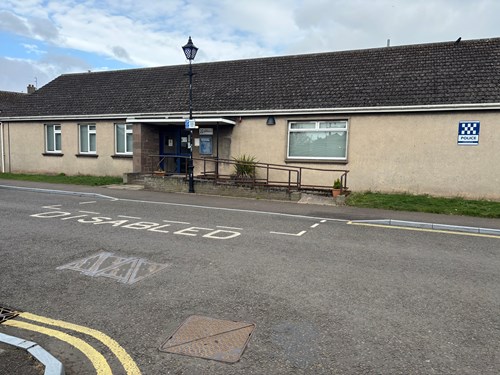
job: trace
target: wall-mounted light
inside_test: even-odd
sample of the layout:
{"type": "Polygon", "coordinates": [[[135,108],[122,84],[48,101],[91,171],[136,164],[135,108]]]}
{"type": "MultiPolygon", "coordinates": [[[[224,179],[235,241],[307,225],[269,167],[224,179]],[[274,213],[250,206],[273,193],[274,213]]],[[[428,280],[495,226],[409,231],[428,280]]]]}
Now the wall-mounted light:
{"type": "Polygon", "coordinates": [[[268,116],[266,123],[268,125],[275,125],[276,123],[275,117],[273,116],[268,116]]]}

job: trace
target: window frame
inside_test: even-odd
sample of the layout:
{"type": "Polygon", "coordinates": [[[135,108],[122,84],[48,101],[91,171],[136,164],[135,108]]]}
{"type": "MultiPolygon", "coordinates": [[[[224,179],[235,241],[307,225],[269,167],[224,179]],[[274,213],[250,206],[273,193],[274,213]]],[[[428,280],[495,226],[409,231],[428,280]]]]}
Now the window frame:
{"type": "Polygon", "coordinates": [[[121,123],[115,123],[115,154],[118,155],[133,155],[133,124],[121,123]],[[125,150],[123,151],[119,151],[118,148],[118,130],[120,126],[124,126],[124,134],[123,144],[125,148],[125,150]],[[127,135],[129,135],[129,133],[132,137],[132,149],[128,151],[127,142],[127,135]]]}
{"type": "Polygon", "coordinates": [[[51,154],[61,154],[62,152],[62,128],[60,124],[45,124],[44,128],[45,132],[45,152],[51,154]],[[51,138],[49,135],[49,128],[53,128],[52,140],[53,148],[51,151],[49,148],[49,138],[51,138]],[[59,136],[59,148],[57,148],[57,136],[59,136]]]}
{"type": "Polygon", "coordinates": [[[82,124],[79,124],[79,153],[82,154],[89,154],[93,155],[97,153],[97,139],[96,124],[92,123],[86,123],[82,124]],[[88,150],[82,150],[82,128],[83,128],[85,127],[87,128],[86,137],[87,144],[88,150]],[[90,142],[91,135],[94,135],[95,139],[95,150],[91,150],[91,140],[90,142]],[[95,129],[91,130],[90,130],[91,125],[95,129]]]}
{"type": "Polygon", "coordinates": [[[288,122],[287,135],[287,150],[286,159],[292,161],[302,161],[300,160],[309,161],[330,161],[347,162],[348,150],[349,126],[349,121],[346,119],[337,119],[333,120],[296,120],[288,122]],[[290,156],[290,143],[291,133],[327,133],[330,132],[345,132],[345,154],[343,157],[313,156],[290,156]],[[321,124],[332,123],[332,122],[345,124],[345,128],[320,128],[321,124]],[[314,128],[292,129],[292,125],[297,123],[306,124],[314,124],[314,128]]]}

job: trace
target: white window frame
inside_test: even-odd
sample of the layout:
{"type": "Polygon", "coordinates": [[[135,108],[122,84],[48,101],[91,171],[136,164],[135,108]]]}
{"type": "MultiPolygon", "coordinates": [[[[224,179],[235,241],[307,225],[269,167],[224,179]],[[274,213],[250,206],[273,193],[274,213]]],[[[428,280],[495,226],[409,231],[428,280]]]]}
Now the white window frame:
{"type": "Polygon", "coordinates": [[[61,125],[59,124],[45,124],[45,151],[48,153],[62,153],[62,132],[61,125]],[[53,149],[49,149],[49,139],[51,138],[53,149]],[[49,128],[52,128],[52,136],[50,135],[49,134],[49,128]],[[59,149],[57,146],[57,140],[59,137],[59,149]]]}
{"type": "Polygon", "coordinates": [[[348,120],[343,119],[341,120],[314,120],[292,121],[288,122],[287,139],[287,159],[292,160],[309,160],[313,161],[316,160],[323,161],[347,161],[348,149],[348,145],[349,127],[348,120]],[[321,132],[325,133],[332,132],[345,132],[346,136],[345,137],[345,155],[342,157],[335,157],[307,156],[290,156],[290,133],[306,133],[308,132],[321,132]],[[320,128],[321,124],[332,123],[344,123],[346,127],[342,128],[320,128]],[[297,123],[306,124],[314,124],[314,128],[304,129],[292,129],[292,125],[297,123]]]}
{"type": "Polygon", "coordinates": [[[79,153],[84,154],[96,154],[97,142],[96,125],[94,124],[79,124],[79,153]],[[83,151],[82,146],[82,129],[83,129],[86,128],[86,133],[85,135],[88,149],[83,151]],[[93,150],[90,149],[91,145],[91,136],[93,135],[95,139],[95,149],[93,150]],[[93,127],[93,129],[90,128],[93,127]]]}
{"type": "Polygon", "coordinates": [[[130,150],[128,149],[127,144],[127,139],[130,134],[133,138],[133,126],[132,124],[122,123],[118,123],[116,124],[115,125],[115,153],[119,155],[132,155],[133,153],[133,139],[132,141],[132,145],[130,150]],[[119,127],[124,127],[125,129],[124,133],[123,144],[125,148],[124,151],[119,151],[118,148],[118,131],[119,127]]]}

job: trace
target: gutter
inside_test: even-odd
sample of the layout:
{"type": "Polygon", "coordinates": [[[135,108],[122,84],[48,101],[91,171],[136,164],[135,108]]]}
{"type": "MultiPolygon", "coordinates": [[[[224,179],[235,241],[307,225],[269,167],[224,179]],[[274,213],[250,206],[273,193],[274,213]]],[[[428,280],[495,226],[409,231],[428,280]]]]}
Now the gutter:
{"type": "MultiPolygon", "coordinates": [[[[222,117],[226,116],[231,117],[281,115],[300,115],[323,114],[342,114],[365,113],[395,113],[418,112],[453,111],[500,110],[500,103],[468,103],[464,104],[452,104],[401,106],[358,107],[345,107],[294,109],[282,109],[278,110],[270,109],[248,110],[222,111],[208,111],[195,113],[196,116],[217,117],[222,117]]],[[[4,121],[63,120],[69,120],[116,119],[122,119],[132,117],[138,117],[153,118],[156,116],[162,117],[166,119],[170,116],[177,116],[177,121],[184,121],[185,112],[155,112],[151,113],[132,113],[110,114],[72,115],[38,116],[26,116],[0,117],[0,121],[4,121]]]]}

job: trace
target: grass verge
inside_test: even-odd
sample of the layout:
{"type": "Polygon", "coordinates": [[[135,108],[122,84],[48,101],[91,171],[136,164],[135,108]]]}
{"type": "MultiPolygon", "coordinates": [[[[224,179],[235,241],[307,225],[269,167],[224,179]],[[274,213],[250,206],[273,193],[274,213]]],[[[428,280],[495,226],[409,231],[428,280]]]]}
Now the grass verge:
{"type": "Polygon", "coordinates": [[[368,192],[366,193],[353,193],[349,195],[346,201],[347,205],[356,207],[375,208],[393,210],[410,211],[432,213],[454,215],[460,215],[493,218],[500,218],[500,202],[489,201],[485,200],[468,200],[461,198],[442,198],[425,195],[395,194],[387,194],[368,192]]]}
{"type": "Polygon", "coordinates": [[[116,184],[122,184],[122,177],[102,176],[95,176],[83,175],[67,176],[64,174],[53,175],[35,174],[0,173],[0,179],[5,179],[52,183],[70,184],[81,185],[98,186],[116,184]]]}

